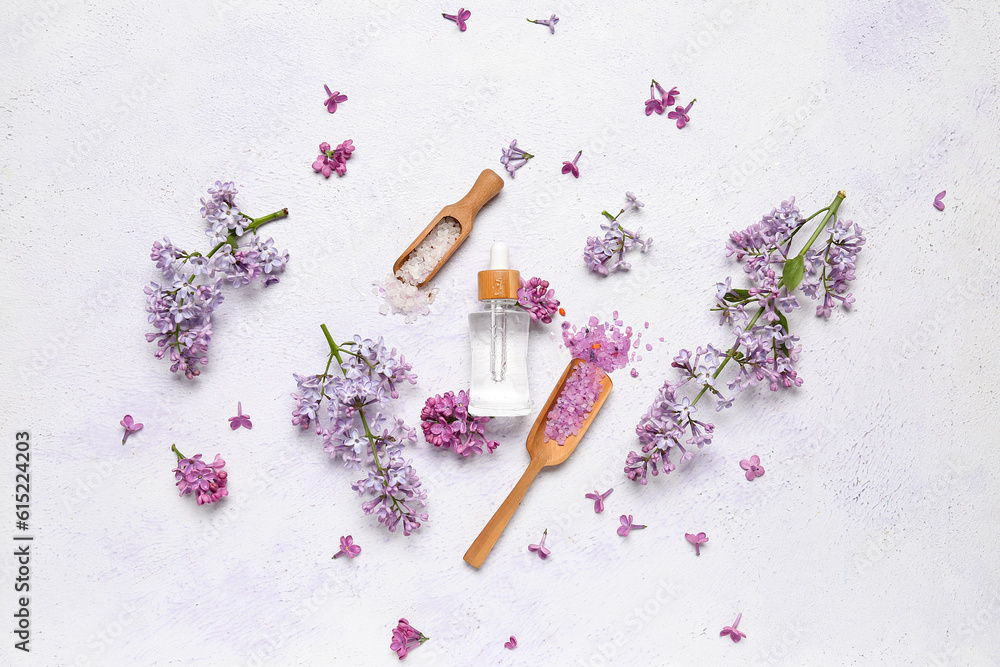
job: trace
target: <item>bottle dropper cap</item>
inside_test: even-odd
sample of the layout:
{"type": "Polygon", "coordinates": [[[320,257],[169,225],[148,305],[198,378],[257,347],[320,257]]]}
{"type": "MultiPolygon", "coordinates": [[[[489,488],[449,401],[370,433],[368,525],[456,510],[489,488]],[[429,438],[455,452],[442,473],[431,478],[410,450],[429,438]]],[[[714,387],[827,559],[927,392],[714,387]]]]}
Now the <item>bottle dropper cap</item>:
{"type": "Polygon", "coordinates": [[[520,280],[519,271],[509,269],[509,249],[506,243],[496,242],[491,245],[490,256],[490,269],[478,272],[479,300],[502,299],[517,299],[517,291],[520,286],[520,280]]]}

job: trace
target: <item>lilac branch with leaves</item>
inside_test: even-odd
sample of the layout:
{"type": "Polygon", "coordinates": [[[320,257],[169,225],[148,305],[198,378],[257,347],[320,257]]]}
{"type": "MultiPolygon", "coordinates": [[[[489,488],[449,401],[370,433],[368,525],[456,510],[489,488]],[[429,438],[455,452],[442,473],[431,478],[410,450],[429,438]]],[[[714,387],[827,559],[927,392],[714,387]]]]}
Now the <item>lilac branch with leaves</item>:
{"type": "Polygon", "coordinates": [[[670,365],[679,370],[680,382],[666,381],[636,427],[642,453],[629,452],[624,470],[631,480],[647,484],[647,474],[669,473],[677,467],[669,458],[673,449],[679,450],[681,463],[694,457],[685,445],[699,448],[712,442],[714,425],[696,418],[698,402],[708,393],[717,399],[717,411],[731,407],[738,392],[765,382],[772,391],[804,384],[793,366],[799,356],[798,337],[791,334],[786,315],[799,308],[796,291],[821,302],[817,307],[816,316],[827,318],[835,307],[851,308],[855,298],[846,290],[855,277],[855,261],[866,240],[859,225],[839,219],[837,212],[846,195],[840,191],[830,205],[803,219],[793,197],[746,229],[731,233],[726,252],[740,261],[754,286],[747,289],[732,288],[730,277],[717,285],[717,302],[712,310],[720,313],[720,324],[729,324],[736,341],[725,351],[708,345],[695,351],[681,350],[670,365]],[[821,213],[826,213],[808,241],[793,256],[791,249],[796,235],[821,213]],[[730,361],[738,366],[735,377],[727,383],[728,397],[716,382],[730,361]],[[812,247],[822,235],[826,238],[817,248],[812,247]],[[752,318],[746,309],[758,306],[752,318]],[[696,393],[692,400],[685,392],[696,393]]]}

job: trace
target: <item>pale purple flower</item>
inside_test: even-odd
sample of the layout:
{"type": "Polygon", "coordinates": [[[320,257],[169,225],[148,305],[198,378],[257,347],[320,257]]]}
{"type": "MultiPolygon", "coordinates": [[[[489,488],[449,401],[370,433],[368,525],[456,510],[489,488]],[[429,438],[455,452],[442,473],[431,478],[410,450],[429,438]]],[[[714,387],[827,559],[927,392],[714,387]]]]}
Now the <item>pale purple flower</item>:
{"type": "Polygon", "coordinates": [[[647,252],[653,239],[642,240],[642,227],[632,231],[624,228],[617,219],[626,211],[632,209],[637,210],[645,205],[638,201],[632,193],[626,193],[627,204],[615,217],[606,211],[601,212],[609,221],[601,225],[604,237],[588,237],[584,250],[584,260],[590,270],[605,276],[616,270],[628,270],[632,265],[623,257],[627,251],[638,246],[642,252],[647,252]]]}
{"type": "Polygon", "coordinates": [[[693,544],[696,549],[696,556],[700,556],[700,546],[710,540],[703,531],[697,534],[686,533],[685,536],[686,540],[693,544]]]}
{"type": "Polygon", "coordinates": [[[456,23],[461,31],[466,31],[467,27],[466,21],[471,17],[471,12],[461,7],[457,14],[457,15],[442,14],[443,17],[456,23]]]}
{"type": "Polygon", "coordinates": [[[533,320],[548,324],[552,322],[552,317],[558,310],[560,302],[554,298],[554,290],[549,288],[549,282],[533,276],[529,281],[520,280],[520,287],[517,291],[518,302],[529,314],[533,320]]]}
{"type": "Polygon", "coordinates": [[[543,532],[543,536],[538,544],[528,544],[528,551],[533,553],[537,552],[540,559],[545,560],[550,554],[550,550],[544,546],[547,535],[547,529],[543,532]]]}
{"type": "Polygon", "coordinates": [[[696,100],[694,99],[685,107],[679,106],[675,107],[675,110],[668,113],[668,118],[672,119],[676,119],[676,125],[679,130],[691,121],[688,115],[689,110],[696,100]]]}
{"type": "Polygon", "coordinates": [[[937,210],[942,211],[945,209],[945,205],[942,201],[946,194],[946,191],[942,191],[936,195],[933,204],[937,210]]]}
{"type": "Polygon", "coordinates": [[[120,423],[123,428],[124,426],[124,435],[121,443],[124,445],[131,433],[139,431],[143,428],[143,424],[141,423],[134,422],[132,415],[125,415],[120,423]]]}
{"type": "Polygon", "coordinates": [[[402,526],[404,535],[411,535],[429,516],[418,508],[426,506],[426,493],[409,460],[404,459],[405,446],[416,442],[416,431],[387,410],[389,398],[399,398],[398,386],[406,382],[415,383],[412,365],[385,346],[382,339],[372,340],[356,336],[350,341],[336,344],[324,324],[323,329],[331,349],[326,370],[322,375],[294,375],[298,388],[292,395],[296,402],[291,423],[304,429],[312,428],[322,441],[324,450],[334,459],[341,458],[345,467],[367,473],[365,477],[353,483],[352,487],[364,500],[361,506],[365,514],[373,515],[392,533],[402,526]],[[327,418],[323,419],[322,405],[325,401],[327,418]]]}
{"type": "Polygon", "coordinates": [[[758,455],[752,455],[749,460],[741,460],[739,464],[742,469],[746,471],[745,476],[748,481],[752,481],[757,477],[763,476],[765,472],[763,467],[760,466],[760,459],[758,455]]]}
{"type": "Polygon", "coordinates": [[[604,499],[613,492],[613,487],[601,495],[596,489],[593,494],[589,493],[585,495],[586,498],[594,500],[594,509],[595,513],[600,513],[604,511],[604,499]]]}
{"type": "Polygon", "coordinates": [[[632,208],[640,208],[644,207],[644,203],[638,200],[635,195],[631,192],[626,192],[625,195],[628,202],[624,208],[622,212],[627,211],[632,208]]]}
{"type": "Polygon", "coordinates": [[[242,407],[241,402],[238,402],[238,412],[237,416],[229,418],[230,426],[232,430],[238,430],[241,426],[252,430],[252,424],[250,420],[250,415],[242,413],[242,407]]]}
{"type": "Polygon", "coordinates": [[[579,169],[577,165],[577,162],[582,154],[582,150],[581,149],[571,162],[567,161],[563,161],[562,173],[567,174],[571,173],[575,178],[579,178],[579,169]]]}
{"type": "Polygon", "coordinates": [[[643,525],[633,524],[633,515],[620,515],[620,521],[621,525],[617,530],[617,534],[623,537],[629,535],[630,531],[633,530],[643,529],[648,526],[643,525]]]}
{"type": "Polygon", "coordinates": [[[399,659],[403,659],[407,655],[409,651],[418,646],[429,639],[410,625],[405,618],[401,618],[398,623],[397,627],[392,630],[392,637],[390,648],[398,654],[399,659]]]}
{"type": "Polygon", "coordinates": [[[730,636],[730,637],[734,643],[738,643],[741,639],[746,637],[745,634],[737,629],[742,616],[740,612],[732,626],[725,626],[723,630],[720,632],[720,636],[730,636]]]}
{"type": "Polygon", "coordinates": [[[288,259],[288,253],[275,251],[272,238],[263,243],[256,233],[258,227],[288,214],[287,208],[256,220],[239,211],[234,199],[237,192],[231,182],[216,181],[215,187],[209,188],[210,199],[202,199],[202,214],[209,226],[205,233],[217,244],[209,253],[188,252],[174,247],[166,237],[160,242],[154,242],[150,256],[163,274],[163,283],[152,282],[146,287],[148,320],[154,331],[146,334],[147,341],[157,343],[156,358],[164,358],[169,351],[172,372],[182,372],[189,380],[200,374],[198,366],[208,364],[208,345],[212,336],[211,318],[213,311],[223,300],[221,287],[226,280],[236,287],[249,284],[254,278],[261,277],[265,285],[277,282],[276,274],[283,270],[288,259]],[[250,233],[250,244],[240,245],[246,233],[250,233]]]}
{"type": "Polygon", "coordinates": [[[358,555],[362,550],[360,546],[353,543],[353,537],[350,535],[340,537],[340,551],[331,558],[335,559],[342,555],[345,555],[352,559],[358,555]]]}
{"type": "Polygon", "coordinates": [[[324,84],[324,87],[328,96],[324,104],[327,108],[329,113],[335,113],[339,104],[348,100],[347,96],[342,94],[338,91],[331,91],[329,87],[324,84]]]}
{"type": "Polygon", "coordinates": [[[194,494],[198,505],[215,502],[228,495],[226,484],[228,473],[224,470],[225,462],[218,454],[212,464],[202,461],[202,455],[198,454],[191,458],[185,458],[174,445],[171,449],[178,457],[177,467],[173,470],[181,496],[189,494],[194,494]]]}
{"type": "Polygon", "coordinates": [[[505,642],[504,647],[509,650],[514,650],[517,646],[517,641],[514,636],[510,636],[509,641],[505,642]]]}
{"type": "Polygon", "coordinates": [[[527,19],[528,22],[531,22],[536,24],[548,26],[550,29],[550,34],[554,34],[555,28],[556,23],[558,23],[559,19],[555,14],[552,14],[549,19],[545,19],[537,20],[527,19]]]}
{"type": "Polygon", "coordinates": [[[502,153],[500,161],[505,167],[506,171],[513,177],[516,171],[527,163],[527,161],[536,156],[516,147],[517,139],[511,141],[509,148],[502,149],[502,153]]]}

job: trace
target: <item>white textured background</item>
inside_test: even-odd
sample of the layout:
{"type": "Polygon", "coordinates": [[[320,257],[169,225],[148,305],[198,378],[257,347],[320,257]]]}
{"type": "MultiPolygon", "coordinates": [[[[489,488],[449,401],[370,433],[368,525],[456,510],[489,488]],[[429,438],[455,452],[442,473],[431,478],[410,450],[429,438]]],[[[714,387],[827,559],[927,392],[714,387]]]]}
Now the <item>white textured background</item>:
{"type": "MultiPolygon", "coordinates": [[[[993,2],[694,0],[665,3],[479,3],[464,34],[439,15],[459,8],[431,3],[310,2],[121,3],[27,0],[0,7],[0,200],[2,428],[0,535],[13,531],[13,433],[27,429],[32,435],[32,654],[12,650],[13,558],[3,548],[0,664],[145,665],[396,664],[389,633],[401,615],[433,639],[406,658],[409,665],[530,664],[1000,664],[996,435],[997,380],[998,14],[993,2]],[[468,387],[466,314],[474,305],[474,278],[495,239],[507,240],[517,269],[549,279],[574,323],[618,310],[630,325],[652,322],[638,380],[617,372],[615,390],[576,454],[561,468],[541,474],[481,572],[460,558],[527,464],[523,443],[533,416],[494,427],[503,444],[496,454],[464,461],[421,442],[410,453],[429,493],[431,520],[410,538],[389,534],[362,511],[349,485],[356,475],[327,460],[317,439],[290,426],[292,372],[319,373],[327,348],[318,326],[325,321],[338,337],[381,335],[413,361],[420,380],[398,404],[413,426],[427,395],[468,387]],[[792,194],[807,214],[828,204],[840,188],[849,194],[840,212],[866,230],[852,312],[821,321],[804,309],[791,322],[802,341],[801,390],[749,393],[718,421],[716,442],[678,472],[635,487],[620,473],[636,422],[665,378],[677,348],[728,341],[710,313],[715,281],[742,271],[723,256],[725,238],[792,194]],[[145,341],[144,284],[156,276],[148,247],[164,234],[186,249],[206,248],[197,200],[216,178],[236,180],[244,210],[259,216],[287,205],[292,215],[266,228],[292,254],[288,272],[274,289],[229,291],[216,317],[210,366],[194,383],[172,376],[145,341]],[[441,292],[431,315],[412,325],[379,315],[369,287],[442,205],[456,201],[513,137],[537,156],[480,215],[473,235],[435,281],[441,292]],[[581,247],[628,189],[648,204],[634,217],[656,241],[630,272],[602,279],[584,270],[581,247]],[[209,508],[176,496],[171,442],[187,453],[223,454],[231,474],[231,497],[209,508]],[[685,130],[642,111],[651,76],[697,100],[685,130]],[[346,177],[324,180],[310,170],[319,142],[349,139],[358,145],[346,177]],[[350,532],[365,550],[356,561],[331,560],[339,536],[350,532]],[[748,639],[737,646],[717,635],[740,611],[748,639]],[[759,453],[766,477],[746,483],[737,461],[759,453]],[[123,447],[118,422],[128,412],[147,425],[123,447]],[[623,540],[614,533],[621,512],[650,527],[623,540]],[[334,116],[324,109],[324,82],[350,96],[334,116]],[[553,557],[543,563],[525,549],[547,528],[553,557]],[[595,515],[584,493],[613,485],[605,514],[595,515]],[[255,422],[252,431],[228,429],[238,399],[255,422]],[[683,534],[706,530],[711,540],[698,559],[683,534]],[[555,34],[524,21],[554,12],[562,18],[555,34]],[[582,147],[579,181],[558,171],[582,147]],[[930,205],[941,189],[949,190],[943,214],[930,205]],[[502,648],[511,633],[521,642],[513,653],[502,648]]],[[[529,359],[536,405],[569,360],[557,341],[536,324],[529,359]]]]}

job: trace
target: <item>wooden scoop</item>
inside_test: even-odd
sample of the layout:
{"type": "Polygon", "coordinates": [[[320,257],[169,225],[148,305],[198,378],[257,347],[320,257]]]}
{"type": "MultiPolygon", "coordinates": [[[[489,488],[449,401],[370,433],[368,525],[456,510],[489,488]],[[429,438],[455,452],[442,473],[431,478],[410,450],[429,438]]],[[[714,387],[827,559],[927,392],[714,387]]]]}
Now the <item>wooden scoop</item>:
{"type": "Polygon", "coordinates": [[[593,407],[576,434],[567,438],[562,446],[553,440],[547,440],[545,434],[546,418],[562,390],[567,378],[576,366],[584,362],[580,359],[572,359],[538,416],[528,436],[526,444],[530,457],[529,466],[514,488],[465,554],[464,560],[478,569],[482,565],[517,508],[531,483],[542,468],[559,464],[565,461],[574,450],[610,393],[612,381],[606,373],[602,380],[602,390],[593,407]]]}
{"type": "Polygon", "coordinates": [[[416,286],[421,287],[431,280],[468,236],[472,229],[475,218],[482,207],[502,190],[505,181],[491,169],[484,169],[468,194],[458,202],[444,207],[395,262],[392,270],[394,276],[413,251],[443,218],[450,217],[459,223],[461,230],[458,239],[424,281],[416,286]]]}

